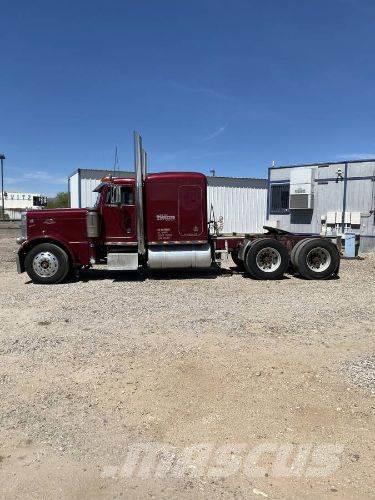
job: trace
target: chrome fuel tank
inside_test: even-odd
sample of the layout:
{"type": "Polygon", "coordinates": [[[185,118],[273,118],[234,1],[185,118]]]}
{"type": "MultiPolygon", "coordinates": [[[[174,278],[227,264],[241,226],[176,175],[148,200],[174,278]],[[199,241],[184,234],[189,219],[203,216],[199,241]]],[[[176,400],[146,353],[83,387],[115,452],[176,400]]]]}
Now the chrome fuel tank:
{"type": "Polygon", "coordinates": [[[211,266],[212,260],[211,248],[209,244],[202,245],[189,245],[167,246],[159,246],[148,248],[148,266],[152,269],[170,269],[207,268],[211,266]]]}

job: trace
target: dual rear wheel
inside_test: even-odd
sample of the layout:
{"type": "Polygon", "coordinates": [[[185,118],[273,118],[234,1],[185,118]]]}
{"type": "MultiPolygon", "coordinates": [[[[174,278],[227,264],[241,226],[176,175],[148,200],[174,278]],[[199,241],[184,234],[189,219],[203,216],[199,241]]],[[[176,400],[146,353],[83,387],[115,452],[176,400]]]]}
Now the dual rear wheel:
{"type": "Polygon", "coordinates": [[[321,238],[313,238],[309,239],[305,239],[296,244],[291,253],[291,262],[295,270],[303,277],[307,279],[325,279],[331,276],[337,272],[339,267],[340,257],[338,249],[330,240],[321,238]]]}
{"type": "Polygon", "coordinates": [[[340,257],[337,248],[331,241],[320,238],[309,238],[299,241],[293,249],[290,256],[285,245],[276,239],[266,238],[262,238],[254,241],[250,244],[245,255],[244,261],[240,261],[248,273],[253,277],[259,279],[280,279],[287,270],[290,262],[292,263],[293,267],[300,275],[306,279],[325,279],[333,275],[338,270],[340,257]]]}
{"type": "Polygon", "coordinates": [[[246,271],[255,278],[260,279],[277,279],[281,278],[288,268],[289,262],[289,255],[286,247],[281,243],[278,240],[266,238],[262,238],[251,243],[245,256],[244,263],[246,271]]]}

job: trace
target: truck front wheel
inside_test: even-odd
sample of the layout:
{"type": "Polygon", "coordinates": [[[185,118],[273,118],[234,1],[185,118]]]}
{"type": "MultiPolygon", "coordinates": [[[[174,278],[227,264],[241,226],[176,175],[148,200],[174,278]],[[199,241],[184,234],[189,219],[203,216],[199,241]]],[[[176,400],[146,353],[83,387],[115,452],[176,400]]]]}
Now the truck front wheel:
{"type": "Polygon", "coordinates": [[[268,238],[262,238],[252,243],[245,257],[245,267],[250,275],[258,279],[279,279],[286,271],[289,264],[289,255],[287,249],[283,244],[276,240],[268,238]]]}
{"type": "Polygon", "coordinates": [[[34,283],[45,284],[53,284],[62,282],[66,277],[70,269],[70,262],[67,254],[63,249],[56,245],[49,243],[45,243],[34,246],[28,253],[25,258],[25,269],[30,278],[34,283]]]}

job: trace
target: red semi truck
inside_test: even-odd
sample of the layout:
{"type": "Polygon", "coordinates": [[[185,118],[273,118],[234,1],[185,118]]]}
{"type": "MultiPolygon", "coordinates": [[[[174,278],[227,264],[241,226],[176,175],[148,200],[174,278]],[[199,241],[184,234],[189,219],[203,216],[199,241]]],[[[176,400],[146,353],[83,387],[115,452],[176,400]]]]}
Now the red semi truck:
{"type": "Polygon", "coordinates": [[[146,174],[146,157],[139,134],[135,133],[135,178],[105,177],[95,191],[99,194],[94,208],[38,210],[25,212],[22,216],[20,246],[17,256],[17,268],[20,273],[26,271],[33,282],[47,284],[59,283],[68,278],[73,271],[105,264],[109,270],[130,271],[146,268],[153,270],[174,269],[201,269],[219,266],[222,258],[230,255],[237,266],[256,279],[279,279],[290,267],[306,279],[325,279],[338,274],[340,255],[336,246],[330,240],[317,235],[295,234],[265,226],[267,232],[260,234],[220,234],[216,222],[207,218],[207,179],[202,173],[173,172],[146,174]]]}

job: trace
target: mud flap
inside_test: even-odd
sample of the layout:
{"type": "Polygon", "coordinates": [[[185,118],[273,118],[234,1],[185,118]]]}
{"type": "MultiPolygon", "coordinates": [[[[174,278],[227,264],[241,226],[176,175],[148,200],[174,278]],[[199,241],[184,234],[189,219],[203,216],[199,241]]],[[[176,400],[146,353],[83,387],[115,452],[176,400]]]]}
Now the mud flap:
{"type": "Polygon", "coordinates": [[[19,254],[17,252],[16,259],[16,265],[18,274],[20,274],[24,272],[25,271],[24,266],[22,266],[19,254]]]}

